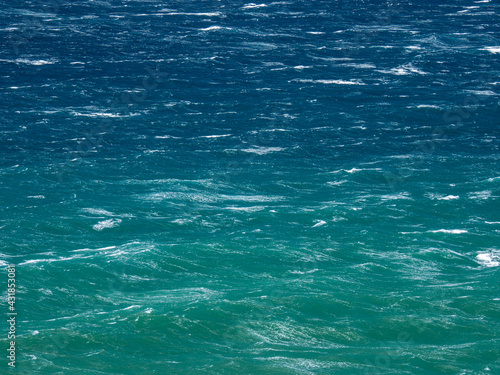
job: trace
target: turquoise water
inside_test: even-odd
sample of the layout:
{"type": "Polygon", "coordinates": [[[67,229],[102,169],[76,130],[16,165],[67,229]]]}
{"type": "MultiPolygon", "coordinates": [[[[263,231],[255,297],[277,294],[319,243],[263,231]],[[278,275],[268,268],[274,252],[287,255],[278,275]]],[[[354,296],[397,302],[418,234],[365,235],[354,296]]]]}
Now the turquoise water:
{"type": "Polygon", "coordinates": [[[4,354],[1,373],[34,374],[500,374],[499,245],[499,74],[498,3],[483,1],[469,2],[417,3],[298,1],[260,3],[230,2],[112,2],[47,3],[33,2],[4,4],[0,14],[2,20],[1,97],[4,108],[0,130],[1,218],[2,311],[6,319],[0,341],[8,353],[7,264],[16,264],[16,368],[10,368],[4,354]]]}

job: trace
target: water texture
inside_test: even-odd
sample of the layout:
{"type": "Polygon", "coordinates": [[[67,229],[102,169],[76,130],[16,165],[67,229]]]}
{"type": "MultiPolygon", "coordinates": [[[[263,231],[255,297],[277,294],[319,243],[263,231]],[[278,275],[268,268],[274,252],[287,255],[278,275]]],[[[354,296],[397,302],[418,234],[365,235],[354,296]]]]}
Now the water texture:
{"type": "Polygon", "coordinates": [[[15,368],[8,367],[8,322],[3,322],[1,374],[135,374],[442,374],[473,375],[500,374],[500,241],[499,99],[500,81],[499,3],[495,1],[284,1],[257,3],[242,1],[2,1],[0,12],[0,163],[1,315],[7,317],[7,264],[16,264],[17,355],[15,368]]]}

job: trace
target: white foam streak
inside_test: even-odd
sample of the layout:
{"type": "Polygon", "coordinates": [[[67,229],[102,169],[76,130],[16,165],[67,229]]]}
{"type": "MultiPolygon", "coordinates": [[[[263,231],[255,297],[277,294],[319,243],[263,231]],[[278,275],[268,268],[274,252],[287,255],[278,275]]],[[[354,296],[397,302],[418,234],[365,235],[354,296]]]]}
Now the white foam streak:
{"type": "Polygon", "coordinates": [[[231,28],[223,27],[215,25],[213,26],[212,26],[205,28],[199,29],[202,31],[212,31],[224,29],[231,30],[231,28]]]}
{"type": "Polygon", "coordinates": [[[317,223],[312,226],[312,228],[318,227],[322,226],[326,224],[326,221],[321,220],[320,219],[317,223]]]}
{"type": "Polygon", "coordinates": [[[253,9],[258,8],[267,7],[267,5],[262,3],[262,4],[249,3],[242,7],[241,9],[253,9]]]}
{"type": "Polygon", "coordinates": [[[197,138],[219,138],[232,136],[232,134],[225,134],[221,135],[213,135],[201,136],[197,138]]]}
{"type": "Polygon", "coordinates": [[[468,233],[468,231],[467,230],[459,229],[450,229],[452,230],[444,229],[438,229],[440,230],[428,231],[431,233],[442,233],[455,234],[459,234],[468,233]]]}
{"type": "Polygon", "coordinates": [[[317,83],[326,84],[347,85],[367,85],[360,80],[353,79],[351,80],[337,80],[319,79],[315,80],[311,79],[298,79],[296,80],[292,80],[296,82],[307,83],[317,83]]]}
{"type": "Polygon", "coordinates": [[[259,146],[261,147],[255,147],[247,149],[242,149],[243,152],[259,154],[257,155],[264,155],[273,152],[277,152],[285,150],[285,148],[279,147],[265,147],[259,146]]]}
{"type": "Polygon", "coordinates": [[[459,196],[451,195],[447,195],[449,196],[445,196],[436,198],[438,200],[455,200],[459,199],[459,196]]]}
{"type": "Polygon", "coordinates": [[[393,68],[389,70],[378,70],[379,72],[397,75],[408,75],[415,74],[424,75],[428,73],[422,71],[419,69],[415,67],[410,63],[410,64],[403,65],[396,68],[393,68]]]}
{"type": "Polygon", "coordinates": [[[215,16],[219,16],[222,14],[219,12],[210,12],[202,13],[204,12],[197,13],[179,12],[170,12],[168,13],[163,13],[161,14],[168,15],[177,15],[196,16],[206,16],[210,17],[215,16]]]}
{"type": "Polygon", "coordinates": [[[354,168],[353,168],[349,170],[343,170],[346,172],[351,174],[357,172],[362,171],[362,169],[354,168]]]}
{"type": "Polygon", "coordinates": [[[16,63],[20,63],[30,65],[38,66],[45,65],[49,65],[54,64],[58,61],[54,60],[32,60],[20,58],[19,58],[15,60],[16,63]]]}

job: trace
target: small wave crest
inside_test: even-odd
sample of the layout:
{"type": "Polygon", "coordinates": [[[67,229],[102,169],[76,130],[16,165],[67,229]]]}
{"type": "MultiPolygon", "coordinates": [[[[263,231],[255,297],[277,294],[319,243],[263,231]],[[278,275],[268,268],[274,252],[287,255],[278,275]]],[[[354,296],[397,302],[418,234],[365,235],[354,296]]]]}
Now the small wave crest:
{"type": "Polygon", "coordinates": [[[487,251],[478,253],[476,257],[476,259],[482,266],[487,267],[496,267],[500,266],[500,252],[497,250],[493,250],[488,252],[487,251]]]}
{"type": "Polygon", "coordinates": [[[459,229],[441,229],[437,230],[429,231],[431,233],[440,233],[455,234],[459,234],[468,233],[468,231],[467,230],[459,229]]]}
{"type": "Polygon", "coordinates": [[[97,231],[101,231],[108,228],[112,228],[117,226],[123,221],[120,219],[107,219],[109,220],[104,220],[97,223],[98,224],[93,225],[93,229],[97,231]]]}

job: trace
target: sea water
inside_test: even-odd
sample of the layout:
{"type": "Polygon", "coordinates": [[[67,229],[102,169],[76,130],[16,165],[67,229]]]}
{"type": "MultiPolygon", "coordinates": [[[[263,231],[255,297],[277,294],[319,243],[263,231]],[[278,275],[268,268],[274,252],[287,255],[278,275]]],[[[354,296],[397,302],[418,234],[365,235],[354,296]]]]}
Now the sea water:
{"type": "Polygon", "coordinates": [[[249,3],[245,1],[33,1],[3,2],[0,14],[1,55],[0,62],[2,117],[0,128],[1,277],[3,322],[1,373],[34,374],[500,374],[499,117],[500,70],[499,5],[495,0],[422,1],[284,1],[249,3]],[[16,311],[15,368],[9,365],[8,312],[16,311]],[[15,265],[15,310],[9,311],[7,265],[15,265]]]}

